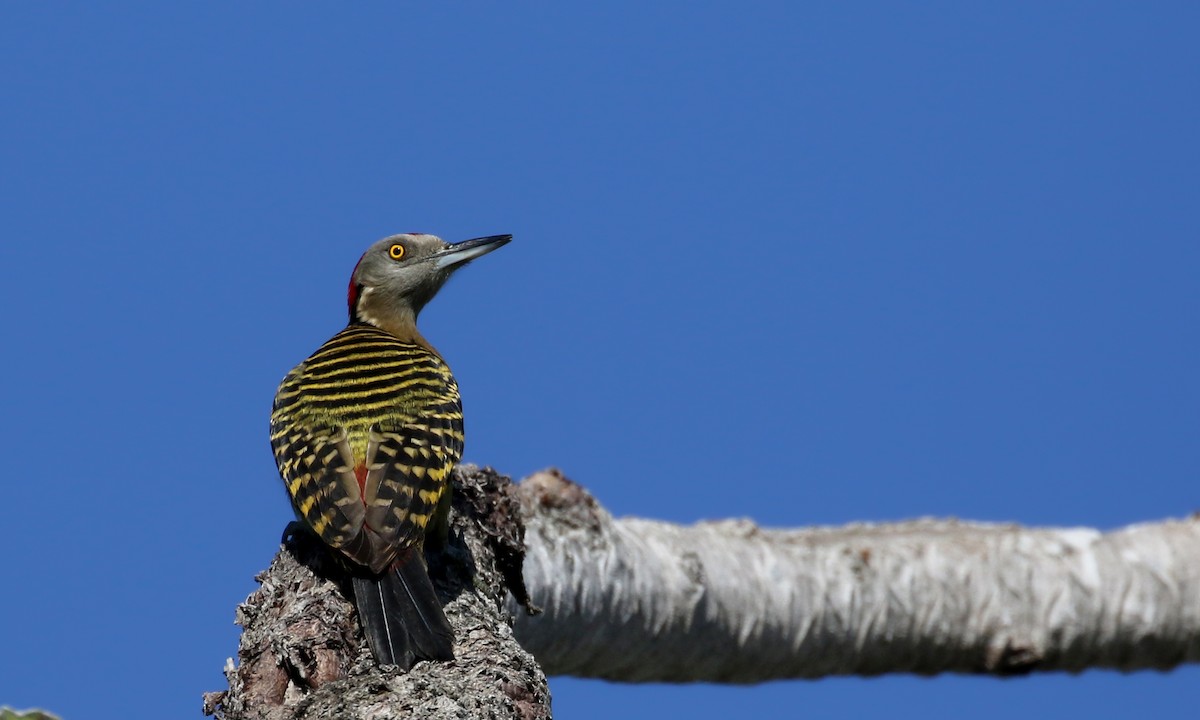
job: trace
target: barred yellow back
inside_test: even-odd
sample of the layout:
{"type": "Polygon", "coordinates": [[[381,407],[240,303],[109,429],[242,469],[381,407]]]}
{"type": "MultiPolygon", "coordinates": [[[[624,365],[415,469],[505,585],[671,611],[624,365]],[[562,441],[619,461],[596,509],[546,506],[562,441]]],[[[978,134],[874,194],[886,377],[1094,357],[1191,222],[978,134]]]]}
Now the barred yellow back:
{"type": "Polygon", "coordinates": [[[450,471],[461,458],[464,440],[461,404],[457,385],[446,363],[423,343],[406,341],[373,326],[357,323],[338,333],[286,376],[276,395],[271,420],[271,441],[277,463],[298,517],[328,544],[374,572],[382,572],[406,550],[422,547],[424,531],[448,485],[450,471]]]}

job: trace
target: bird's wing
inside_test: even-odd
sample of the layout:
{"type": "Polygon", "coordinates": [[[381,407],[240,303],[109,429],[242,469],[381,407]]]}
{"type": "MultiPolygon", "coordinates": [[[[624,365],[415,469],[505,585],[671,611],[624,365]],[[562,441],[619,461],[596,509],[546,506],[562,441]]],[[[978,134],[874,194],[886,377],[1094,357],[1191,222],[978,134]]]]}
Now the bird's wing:
{"type": "Polygon", "coordinates": [[[310,427],[292,423],[278,425],[273,418],[271,439],[276,461],[297,515],[326,543],[357,559],[359,555],[370,555],[370,550],[360,532],[367,512],[363,504],[353,456],[346,431],[340,428],[310,427]]]}
{"type": "Polygon", "coordinates": [[[390,547],[401,548],[419,544],[423,533],[449,484],[449,474],[461,457],[463,437],[461,414],[448,414],[445,418],[434,414],[422,421],[374,428],[369,438],[367,471],[363,497],[366,508],[366,524],[390,547]]]}

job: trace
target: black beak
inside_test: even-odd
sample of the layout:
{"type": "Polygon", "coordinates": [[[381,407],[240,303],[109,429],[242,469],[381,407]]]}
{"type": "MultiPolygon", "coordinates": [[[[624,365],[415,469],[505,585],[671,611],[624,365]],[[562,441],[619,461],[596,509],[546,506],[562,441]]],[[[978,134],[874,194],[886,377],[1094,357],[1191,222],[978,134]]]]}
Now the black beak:
{"type": "Polygon", "coordinates": [[[490,252],[508,243],[512,238],[512,234],[503,234],[472,239],[452,244],[432,257],[438,269],[456,267],[490,252]]]}

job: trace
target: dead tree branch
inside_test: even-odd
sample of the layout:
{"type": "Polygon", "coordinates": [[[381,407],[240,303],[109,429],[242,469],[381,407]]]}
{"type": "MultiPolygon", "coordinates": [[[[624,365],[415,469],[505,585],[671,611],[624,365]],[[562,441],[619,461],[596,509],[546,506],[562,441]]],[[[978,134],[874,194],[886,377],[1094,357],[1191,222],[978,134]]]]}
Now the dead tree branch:
{"type": "Polygon", "coordinates": [[[521,523],[510,480],[490,470],[467,466],[455,471],[450,543],[443,551],[429,554],[430,571],[456,637],[454,662],[421,662],[406,674],[377,667],[361,635],[345,576],[313,539],[301,534],[288,539],[269,569],[257,577],[263,585],[238,608],[237,621],[244,629],[238,649],[239,664],[226,664],[229,690],[205,696],[205,711],[227,720],[352,719],[392,720],[402,718],[495,718],[533,720],[551,717],[546,679],[532,657],[515,642],[504,600],[510,586],[520,596],[521,523]]]}
{"type": "Polygon", "coordinates": [[[553,470],[536,474],[517,487],[492,471],[468,466],[457,470],[449,547],[429,555],[430,570],[455,633],[455,662],[419,664],[406,674],[376,667],[359,631],[342,573],[315,542],[300,535],[288,541],[237,614],[243,632],[236,665],[226,666],[229,690],[205,696],[206,712],[231,720],[302,718],[549,718],[551,710],[544,672],[627,681],[755,683],[774,679],[891,673],[982,673],[1000,675],[1045,671],[1167,669],[1200,659],[1200,525],[1196,518],[1138,525],[1106,533],[1084,528],[1046,529],[933,520],[801,530],[764,530],[745,520],[678,525],[639,519],[614,519],[584,490],[553,470]],[[546,610],[539,616],[526,614],[529,596],[546,610]]]}
{"type": "Polygon", "coordinates": [[[986,673],[1003,675],[1035,671],[1080,671],[1088,668],[1167,669],[1200,659],[1200,521],[1194,519],[1137,525],[1105,534],[1091,529],[1030,529],[1017,526],[926,520],[892,524],[780,531],[762,530],[749,521],[710,522],[684,526],[639,519],[614,519],[580,487],[551,470],[526,479],[519,490],[527,526],[525,576],[531,595],[546,610],[541,616],[517,618],[516,636],[548,673],[628,681],[752,683],[777,679],[891,673],[986,673]]]}

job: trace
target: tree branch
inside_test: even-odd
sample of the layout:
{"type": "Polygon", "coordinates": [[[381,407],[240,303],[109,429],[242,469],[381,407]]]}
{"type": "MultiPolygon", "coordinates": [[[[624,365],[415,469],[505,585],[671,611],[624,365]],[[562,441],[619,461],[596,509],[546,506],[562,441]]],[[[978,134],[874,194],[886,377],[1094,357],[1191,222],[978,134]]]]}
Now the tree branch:
{"type": "Polygon", "coordinates": [[[205,712],[229,720],[282,720],[286,718],[392,720],[402,718],[505,718],[535,720],[551,717],[546,679],[532,657],[515,642],[504,600],[508,586],[521,598],[520,564],[522,527],[510,480],[490,470],[466,466],[455,470],[450,539],[446,549],[428,554],[430,571],[455,634],[454,662],[420,662],[408,673],[380,669],[374,662],[359,629],[346,578],[319,543],[304,533],[288,538],[269,569],[257,577],[262,586],[238,608],[237,621],[244,629],[238,650],[239,664],[225,666],[230,690],[205,695],[205,712]]]}
{"type": "Polygon", "coordinates": [[[936,520],[771,532],[744,520],[680,526],[640,519],[614,520],[588,493],[553,470],[526,478],[519,490],[527,528],[525,575],[532,597],[546,609],[542,616],[516,618],[515,634],[548,673],[630,681],[751,683],[777,679],[904,672],[931,674],[945,672],[1006,674],[1055,670],[1168,668],[1200,659],[1200,521],[1193,519],[1138,525],[1105,534],[1091,529],[1038,529],[936,520]]]}
{"type": "Polygon", "coordinates": [[[428,556],[430,569],[455,634],[455,662],[421,662],[406,674],[378,668],[364,643],[342,573],[319,544],[302,534],[289,540],[237,614],[243,632],[237,667],[227,664],[228,691],[206,695],[205,710],[228,720],[302,718],[549,718],[549,695],[542,671],[626,681],[751,683],[777,679],[894,672],[1011,674],[1055,670],[1168,668],[1200,659],[1200,519],[1138,525],[1107,533],[1089,529],[1040,529],[934,520],[798,530],[764,530],[745,520],[678,525],[639,519],[615,520],[584,490],[553,470],[536,474],[517,487],[491,470],[467,466],[455,471],[450,543],[428,556]],[[546,608],[534,617],[530,597],[546,608]]]}

